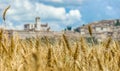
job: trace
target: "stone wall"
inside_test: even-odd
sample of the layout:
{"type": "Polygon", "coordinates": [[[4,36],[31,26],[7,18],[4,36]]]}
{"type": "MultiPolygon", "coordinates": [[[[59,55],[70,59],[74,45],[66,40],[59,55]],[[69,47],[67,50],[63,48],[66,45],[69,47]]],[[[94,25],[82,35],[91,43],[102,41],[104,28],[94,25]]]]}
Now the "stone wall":
{"type": "Polygon", "coordinates": [[[45,36],[50,37],[56,37],[54,38],[59,37],[61,37],[64,33],[67,37],[72,38],[79,38],[80,37],[80,33],[74,32],[59,32],[49,31],[50,32],[45,31],[47,32],[43,31],[45,32],[39,31],[28,31],[20,30],[22,31],[14,30],[8,30],[10,36],[15,35],[15,34],[19,36],[21,39],[30,38],[38,36],[41,37],[45,36]]]}

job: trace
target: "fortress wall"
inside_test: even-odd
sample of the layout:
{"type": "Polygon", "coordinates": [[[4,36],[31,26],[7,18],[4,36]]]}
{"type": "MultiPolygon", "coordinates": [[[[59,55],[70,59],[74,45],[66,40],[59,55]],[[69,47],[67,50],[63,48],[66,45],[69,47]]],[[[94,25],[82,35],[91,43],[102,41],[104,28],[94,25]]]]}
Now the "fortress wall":
{"type": "MultiPolygon", "coordinates": [[[[84,35],[79,34],[81,33],[67,31],[65,32],[52,32],[54,31],[47,32],[43,31],[45,32],[42,32],[38,31],[40,32],[36,31],[37,32],[29,31],[9,31],[9,35],[11,36],[16,34],[21,38],[19,39],[24,39],[28,38],[37,37],[35,36],[44,37],[44,36],[51,37],[57,39],[58,38],[62,38],[62,35],[65,34],[65,35],[69,40],[69,38],[72,39],[70,38],[75,39],[80,39],[81,35],[83,37],[90,37],[89,33],[84,35]]],[[[107,39],[108,38],[107,33],[101,34],[103,33],[97,33],[99,34],[94,34],[92,35],[96,37],[95,38],[101,41],[107,39]]],[[[120,37],[113,35],[114,36],[113,39],[115,39],[120,40],[119,37],[120,39],[120,37]]],[[[120,36],[120,35],[119,34],[119,36],[120,36]]]]}
{"type": "Polygon", "coordinates": [[[80,37],[80,33],[68,32],[34,32],[30,31],[32,32],[28,31],[30,32],[24,31],[13,31],[11,36],[15,34],[19,35],[19,36],[21,39],[30,38],[38,36],[43,37],[43,36],[52,37],[56,37],[54,38],[59,37],[60,37],[64,34],[67,36],[65,37],[74,38],[80,37]]]}

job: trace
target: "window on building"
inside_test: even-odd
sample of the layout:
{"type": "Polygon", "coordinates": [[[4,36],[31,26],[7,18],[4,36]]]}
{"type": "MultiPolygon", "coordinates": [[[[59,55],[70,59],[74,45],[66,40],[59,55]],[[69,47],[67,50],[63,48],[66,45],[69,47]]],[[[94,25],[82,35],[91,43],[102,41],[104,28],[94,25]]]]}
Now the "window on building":
{"type": "Polygon", "coordinates": [[[35,24],[35,28],[37,28],[37,24],[35,24]]]}
{"type": "Polygon", "coordinates": [[[85,32],[81,32],[81,35],[85,34],[85,32]]]}
{"type": "Polygon", "coordinates": [[[24,25],[24,28],[27,28],[27,25],[24,25]]]}

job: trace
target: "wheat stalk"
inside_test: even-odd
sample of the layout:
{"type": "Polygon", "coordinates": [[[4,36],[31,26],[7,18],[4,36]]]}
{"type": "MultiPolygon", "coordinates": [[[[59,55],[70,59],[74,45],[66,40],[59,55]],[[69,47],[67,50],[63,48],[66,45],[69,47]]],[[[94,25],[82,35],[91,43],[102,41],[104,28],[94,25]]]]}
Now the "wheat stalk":
{"type": "Polygon", "coordinates": [[[2,16],[3,16],[3,19],[5,22],[6,18],[6,14],[9,9],[11,6],[10,5],[6,8],[5,9],[2,16]]]}
{"type": "Polygon", "coordinates": [[[47,63],[47,65],[50,71],[52,71],[52,67],[53,69],[52,64],[52,49],[50,47],[48,50],[47,63]]]}
{"type": "MultiPolygon", "coordinates": [[[[66,36],[64,35],[62,36],[63,44],[62,41],[60,42],[61,44],[55,43],[54,45],[50,45],[49,42],[48,38],[44,39],[47,41],[42,45],[43,42],[42,42],[37,38],[29,40],[21,39],[23,40],[16,40],[18,37],[10,38],[12,39],[8,38],[7,37],[1,30],[0,35],[0,70],[3,71],[42,71],[61,71],[59,70],[66,71],[119,71],[120,69],[120,52],[119,54],[120,48],[119,49],[120,42],[111,42],[114,40],[109,38],[107,41],[108,42],[102,42],[106,44],[104,46],[101,44],[97,44],[93,46],[89,46],[88,44],[90,43],[84,41],[86,40],[81,37],[80,41],[73,41],[75,42],[73,43],[70,41],[72,40],[68,41],[66,36]],[[72,55],[68,54],[67,52],[71,52],[72,51],[75,53],[72,55]],[[12,51],[10,51],[8,50],[12,47],[12,51]],[[33,53],[33,49],[36,49],[35,53],[34,51],[33,53]],[[38,48],[38,47],[40,47],[39,51],[38,48]],[[11,57],[11,52],[12,52],[12,56],[11,57]],[[74,44],[74,43],[78,43],[76,44],[74,44]],[[17,51],[15,50],[18,49],[17,51]],[[106,49],[107,47],[107,51],[106,49]],[[17,48],[14,48],[15,47],[17,48]]],[[[60,40],[59,38],[58,40],[60,40]]]]}
{"type": "Polygon", "coordinates": [[[92,35],[92,29],[91,25],[88,25],[88,30],[91,37],[92,35]]]}
{"type": "Polygon", "coordinates": [[[64,43],[67,48],[70,52],[71,54],[71,49],[69,45],[68,41],[65,35],[63,33],[63,37],[64,43]]]}
{"type": "Polygon", "coordinates": [[[104,47],[108,48],[112,39],[110,38],[112,37],[110,37],[107,42],[106,46],[104,47]]]}

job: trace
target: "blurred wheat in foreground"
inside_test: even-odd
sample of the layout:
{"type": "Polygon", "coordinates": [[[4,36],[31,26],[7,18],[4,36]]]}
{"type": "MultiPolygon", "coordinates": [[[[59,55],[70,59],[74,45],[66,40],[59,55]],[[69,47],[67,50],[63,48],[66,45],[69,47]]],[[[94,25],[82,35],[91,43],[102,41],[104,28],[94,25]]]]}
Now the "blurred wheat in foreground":
{"type": "Polygon", "coordinates": [[[44,44],[40,39],[40,37],[36,37],[35,39],[24,40],[20,40],[18,36],[16,35],[15,35],[10,38],[9,39],[7,33],[2,30],[0,30],[0,71],[120,71],[120,51],[119,42],[117,41],[115,41],[110,38],[107,40],[98,44],[95,44],[92,46],[87,43],[84,38],[80,37],[79,39],[80,40],[73,43],[70,43],[70,41],[68,41],[66,36],[64,35],[58,40],[53,44],[51,44],[48,37],[44,37],[44,44]]]}

